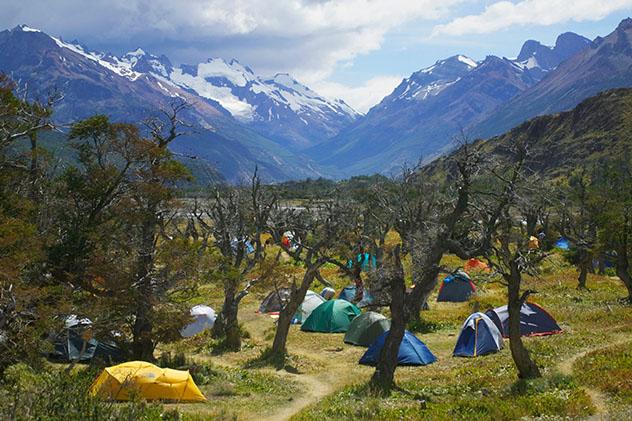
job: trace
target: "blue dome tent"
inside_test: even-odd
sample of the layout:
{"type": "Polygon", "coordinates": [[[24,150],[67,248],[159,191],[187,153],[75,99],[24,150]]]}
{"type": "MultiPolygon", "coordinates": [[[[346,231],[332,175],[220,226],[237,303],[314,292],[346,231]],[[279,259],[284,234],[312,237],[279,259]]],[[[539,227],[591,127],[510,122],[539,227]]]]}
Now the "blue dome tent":
{"type": "MultiPolygon", "coordinates": [[[[398,365],[417,366],[421,366],[430,364],[436,361],[436,357],[431,352],[424,343],[410,332],[406,331],[399,348],[398,357],[398,365]]],[[[367,350],[360,360],[360,364],[373,366],[377,364],[379,357],[389,331],[380,335],[376,340],[367,350]]]]}
{"type": "Polygon", "coordinates": [[[350,285],[345,287],[345,288],[341,290],[338,296],[338,299],[342,299],[347,301],[350,302],[354,302],[354,301],[356,294],[356,288],[354,285],[350,285]]]}
{"type": "Polygon", "coordinates": [[[468,274],[460,270],[446,277],[441,284],[437,298],[437,302],[461,302],[468,301],[472,295],[476,292],[476,288],[468,274]]]}
{"type": "Polygon", "coordinates": [[[563,237],[561,237],[554,243],[554,247],[563,250],[569,250],[570,246],[570,242],[567,238],[563,237]]]}
{"type": "Polygon", "coordinates": [[[485,314],[477,312],[468,317],[463,326],[455,347],[453,353],[454,356],[468,357],[475,357],[499,351],[503,346],[503,341],[502,334],[492,320],[485,314]]]}

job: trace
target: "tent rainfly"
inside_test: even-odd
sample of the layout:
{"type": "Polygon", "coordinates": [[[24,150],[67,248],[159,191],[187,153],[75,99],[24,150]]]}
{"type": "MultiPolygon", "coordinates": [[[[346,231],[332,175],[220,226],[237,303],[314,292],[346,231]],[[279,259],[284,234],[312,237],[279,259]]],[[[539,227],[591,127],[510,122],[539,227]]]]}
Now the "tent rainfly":
{"type": "MultiPolygon", "coordinates": [[[[534,303],[525,302],[520,309],[520,330],[521,336],[544,336],[563,332],[560,327],[552,316],[541,307],[534,303]]],[[[492,320],[504,337],[509,337],[509,317],[507,305],[486,311],[486,315],[492,320]]]]}
{"type": "Polygon", "coordinates": [[[446,277],[441,284],[437,299],[438,302],[463,302],[468,300],[476,291],[476,289],[469,276],[464,271],[459,271],[446,277]]]}
{"type": "Polygon", "coordinates": [[[306,320],[312,313],[319,306],[327,300],[313,291],[308,290],[304,299],[294,316],[294,319],[291,321],[295,324],[299,324],[306,320]]]}
{"type": "Polygon", "coordinates": [[[93,337],[92,322],[86,318],[79,318],[75,315],[70,315],[65,320],[65,328],[51,337],[53,344],[53,351],[48,355],[51,360],[67,362],[90,362],[95,359],[103,361],[110,364],[123,360],[123,353],[114,343],[101,341],[93,337]]]}
{"type": "Polygon", "coordinates": [[[90,393],[95,396],[99,396],[105,399],[120,401],[127,401],[137,396],[146,400],[161,400],[183,402],[202,402],[207,400],[200,391],[188,371],[184,371],[160,368],[152,364],[141,361],[133,361],[105,368],[91,386],[90,393]]]}
{"type": "Polygon", "coordinates": [[[491,319],[483,313],[477,312],[468,317],[463,326],[455,347],[453,354],[454,356],[469,357],[475,357],[499,351],[503,346],[503,339],[500,331],[491,319]]]}
{"type": "Polygon", "coordinates": [[[274,313],[278,314],[289,300],[291,293],[291,288],[280,288],[272,291],[267,295],[261,303],[258,311],[261,313],[274,313]]]}
{"type": "MultiPolygon", "coordinates": [[[[405,331],[398,353],[398,365],[417,366],[421,366],[430,364],[436,361],[436,358],[422,341],[415,336],[410,331],[405,331]]],[[[384,332],[367,350],[358,363],[365,365],[376,365],[389,332],[384,332]]]]}

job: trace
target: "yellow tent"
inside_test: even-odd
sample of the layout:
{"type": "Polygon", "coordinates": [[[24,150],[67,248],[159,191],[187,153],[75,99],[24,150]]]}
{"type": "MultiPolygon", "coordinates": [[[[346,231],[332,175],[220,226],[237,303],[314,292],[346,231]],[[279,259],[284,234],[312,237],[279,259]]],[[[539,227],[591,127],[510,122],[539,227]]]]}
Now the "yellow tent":
{"type": "Polygon", "coordinates": [[[135,396],[148,400],[161,400],[201,402],[206,400],[194,382],[189,372],[170,369],[163,369],[149,363],[141,361],[133,361],[106,368],[103,371],[91,386],[90,393],[108,399],[125,401],[135,396]]]}

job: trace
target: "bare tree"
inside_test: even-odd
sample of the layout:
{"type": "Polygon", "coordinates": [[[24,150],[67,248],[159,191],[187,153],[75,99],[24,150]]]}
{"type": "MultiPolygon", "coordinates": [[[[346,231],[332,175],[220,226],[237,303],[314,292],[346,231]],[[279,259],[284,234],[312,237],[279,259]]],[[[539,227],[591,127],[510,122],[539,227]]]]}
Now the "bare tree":
{"type": "Polygon", "coordinates": [[[541,376],[539,370],[522,341],[520,330],[520,310],[532,290],[522,291],[522,280],[523,274],[537,275],[539,263],[548,256],[539,248],[530,243],[530,236],[534,234],[537,223],[545,217],[547,212],[547,189],[542,188],[544,182],[536,177],[529,168],[529,140],[517,139],[501,152],[504,159],[497,157],[489,157],[492,162],[489,168],[490,180],[494,180],[485,191],[478,195],[479,200],[471,206],[477,211],[469,221],[471,232],[475,232],[479,242],[478,252],[486,257],[489,265],[496,273],[500,275],[508,293],[509,328],[510,350],[520,378],[533,378],[541,376]]]}
{"type": "Polygon", "coordinates": [[[277,207],[275,213],[271,219],[271,231],[276,244],[282,246],[282,237],[285,232],[292,232],[292,238],[290,246],[285,248],[285,252],[289,254],[294,261],[303,265],[305,270],[300,283],[292,282],[290,297],[281,309],[270,354],[270,358],[277,363],[282,362],[287,354],[286,344],[291,322],[298,309],[315,279],[321,279],[320,270],[325,263],[332,263],[339,267],[347,276],[355,272],[355,264],[350,269],[344,261],[339,260],[336,256],[344,256],[353,240],[359,238],[359,230],[356,221],[358,217],[358,209],[355,203],[335,198],[329,201],[315,205],[305,205],[301,210],[277,207]]]}
{"type": "Polygon", "coordinates": [[[592,264],[597,238],[596,210],[590,194],[591,180],[586,169],[580,169],[570,174],[566,183],[559,188],[561,197],[558,206],[557,216],[555,225],[562,236],[568,239],[571,244],[570,260],[578,268],[578,289],[587,290],[587,275],[592,269],[592,264]]]}
{"type": "Polygon", "coordinates": [[[466,142],[441,170],[450,173],[451,180],[438,191],[437,183],[425,182],[430,181],[431,175],[420,171],[408,171],[404,173],[401,188],[390,202],[395,218],[395,228],[402,239],[403,249],[412,255],[414,288],[406,294],[399,254],[399,250],[395,255],[387,276],[391,287],[391,308],[394,312],[390,331],[377,363],[376,370],[371,380],[371,387],[375,390],[388,393],[393,385],[398,352],[404,333],[406,324],[413,318],[417,318],[423,305],[436,285],[437,278],[441,270],[440,262],[442,257],[451,248],[453,235],[456,231],[460,220],[467,211],[473,184],[473,178],[477,174],[480,164],[480,155],[477,148],[466,142]]]}
{"type": "Polygon", "coordinates": [[[270,213],[277,202],[277,196],[263,186],[256,170],[247,187],[216,186],[211,192],[209,197],[204,202],[196,201],[191,213],[191,223],[196,233],[203,236],[204,248],[218,251],[220,256],[215,274],[210,274],[215,278],[220,278],[224,288],[224,302],[214,327],[214,335],[219,338],[223,338],[227,348],[236,350],[242,347],[238,321],[238,311],[241,300],[249,293],[250,289],[261,278],[248,278],[266,256],[262,236],[266,231],[270,213]]]}

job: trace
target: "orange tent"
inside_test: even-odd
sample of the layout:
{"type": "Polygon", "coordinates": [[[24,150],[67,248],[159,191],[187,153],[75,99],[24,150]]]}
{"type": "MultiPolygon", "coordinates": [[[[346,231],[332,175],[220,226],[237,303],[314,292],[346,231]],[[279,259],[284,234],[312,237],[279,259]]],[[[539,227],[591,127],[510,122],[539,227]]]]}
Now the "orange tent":
{"type": "Polygon", "coordinates": [[[464,266],[464,270],[467,272],[476,271],[483,271],[487,272],[490,270],[487,264],[476,258],[471,258],[466,262],[464,266]]]}

